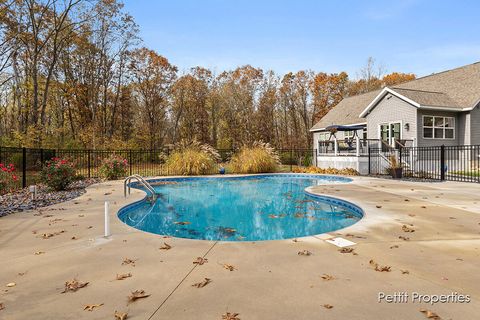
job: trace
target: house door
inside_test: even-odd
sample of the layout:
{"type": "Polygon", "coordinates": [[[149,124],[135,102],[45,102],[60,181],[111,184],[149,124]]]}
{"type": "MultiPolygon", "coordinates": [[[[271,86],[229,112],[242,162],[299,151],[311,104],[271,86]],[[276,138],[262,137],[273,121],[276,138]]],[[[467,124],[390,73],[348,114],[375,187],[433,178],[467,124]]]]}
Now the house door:
{"type": "Polygon", "coordinates": [[[385,143],[383,144],[382,145],[382,149],[386,148],[385,144],[390,146],[395,147],[395,141],[401,139],[401,123],[399,122],[390,122],[392,123],[382,124],[380,126],[380,139],[385,143]]]}

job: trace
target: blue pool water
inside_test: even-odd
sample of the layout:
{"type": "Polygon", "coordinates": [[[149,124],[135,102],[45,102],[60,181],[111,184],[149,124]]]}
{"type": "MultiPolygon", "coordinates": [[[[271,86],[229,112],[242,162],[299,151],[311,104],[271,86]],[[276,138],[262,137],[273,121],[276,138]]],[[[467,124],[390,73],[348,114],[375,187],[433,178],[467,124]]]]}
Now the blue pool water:
{"type": "Polygon", "coordinates": [[[283,174],[279,175],[261,175],[244,177],[200,178],[170,178],[150,180],[159,196],[153,205],[145,201],[137,202],[121,209],[118,215],[121,220],[132,227],[151,233],[185,238],[230,241],[247,241],[285,239],[324,233],[343,228],[355,223],[362,218],[362,210],[353,204],[333,198],[313,196],[305,192],[306,187],[323,184],[336,183],[348,183],[351,179],[329,176],[283,174]]]}

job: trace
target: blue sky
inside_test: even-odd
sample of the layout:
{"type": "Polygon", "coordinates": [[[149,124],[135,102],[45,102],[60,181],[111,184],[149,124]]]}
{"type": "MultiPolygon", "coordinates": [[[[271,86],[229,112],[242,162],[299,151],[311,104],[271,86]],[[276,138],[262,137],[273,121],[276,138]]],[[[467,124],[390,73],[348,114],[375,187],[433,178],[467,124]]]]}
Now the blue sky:
{"type": "Polygon", "coordinates": [[[371,55],[388,71],[413,72],[420,76],[475,62],[480,60],[480,1],[472,0],[461,1],[399,0],[394,1],[316,0],[159,0],[124,0],[127,11],[134,16],[140,27],[144,45],[155,50],[183,70],[199,65],[211,68],[218,72],[247,64],[267,70],[271,69],[281,74],[302,69],[310,69],[315,71],[334,72],[347,71],[353,78],[371,55]]]}

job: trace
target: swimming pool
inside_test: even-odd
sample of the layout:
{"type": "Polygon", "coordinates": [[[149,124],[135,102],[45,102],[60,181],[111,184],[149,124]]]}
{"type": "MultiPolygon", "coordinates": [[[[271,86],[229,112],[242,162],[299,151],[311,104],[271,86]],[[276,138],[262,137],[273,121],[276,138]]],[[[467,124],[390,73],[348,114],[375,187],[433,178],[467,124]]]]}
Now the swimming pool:
{"type": "MultiPolygon", "coordinates": [[[[152,233],[184,238],[229,241],[249,241],[286,239],[318,234],[333,231],[352,225],[362,218],[364,212],[358,207],[348,202],[330,197],[316,196],[305,192],[305,187],[335,183],[349,183],[351,179],[339,177],[315,175],[279,174],[260,175],[227,177],[201,177],[167,178],[149,180],[158,195],[157,199],[152,205],[145,200],[136,202],[121,209],[118,214],[119,219],[131,227],[152,233]]],[[[132,187],[141,188],[133,182],[132,187]]]]}

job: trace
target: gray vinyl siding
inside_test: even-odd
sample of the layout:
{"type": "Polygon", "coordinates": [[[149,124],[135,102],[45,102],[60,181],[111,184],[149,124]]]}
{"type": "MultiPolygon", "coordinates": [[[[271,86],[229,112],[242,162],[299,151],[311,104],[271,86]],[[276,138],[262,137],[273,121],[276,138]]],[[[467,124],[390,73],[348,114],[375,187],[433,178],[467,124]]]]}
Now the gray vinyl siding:
{"type": "Polygon", "coordinates": [[[480,105],[477,105],[477,107],[473,109],[470,113],[470,133],[471,131],[470,140],[472,145],[480,145],[480,105]]]}
{"type": "Polygon", "coordinates": [[[458,136],[461,136],[463,128],[459,131],[461,125],[465,126],[464,115],[460,116],[462,113],[449,112],[445,111],[425,110],[418,109],[418,118],[417,122],[418,124],[417,128],[418,134],[418,147],[439,146],[443,145],[448,146],[454,146],[459,145],[459,140],[463,140],[458,136]],[[423,115],[430,116],[436,116],[455,117],[455,139],[423,139],[423,115]]]}
{"type": "Polygon", "coordinates": [[[471,117],[470,112],[462,112],[464,113],[459,113],[457,117],[458,118],[456,126],[457,130],[458,137],[457,140],[459,145],[470,145],[471,143],[471,129],[470,125],[471,121],[471,117]]]}
{"type": "Polygon", "coordinates": [[[387,94],[366,117],[367,121],[367,133],[369,139],[379,139],[379,128],[380,124],[400,121],[401,123],[402,139],[411,140],[416,139],[417,125],[417,108],[402,100],[395,96],[387,94]],[[405,130],[404,126],[407,122],[409,125],[409,130],[405,130]]]}

